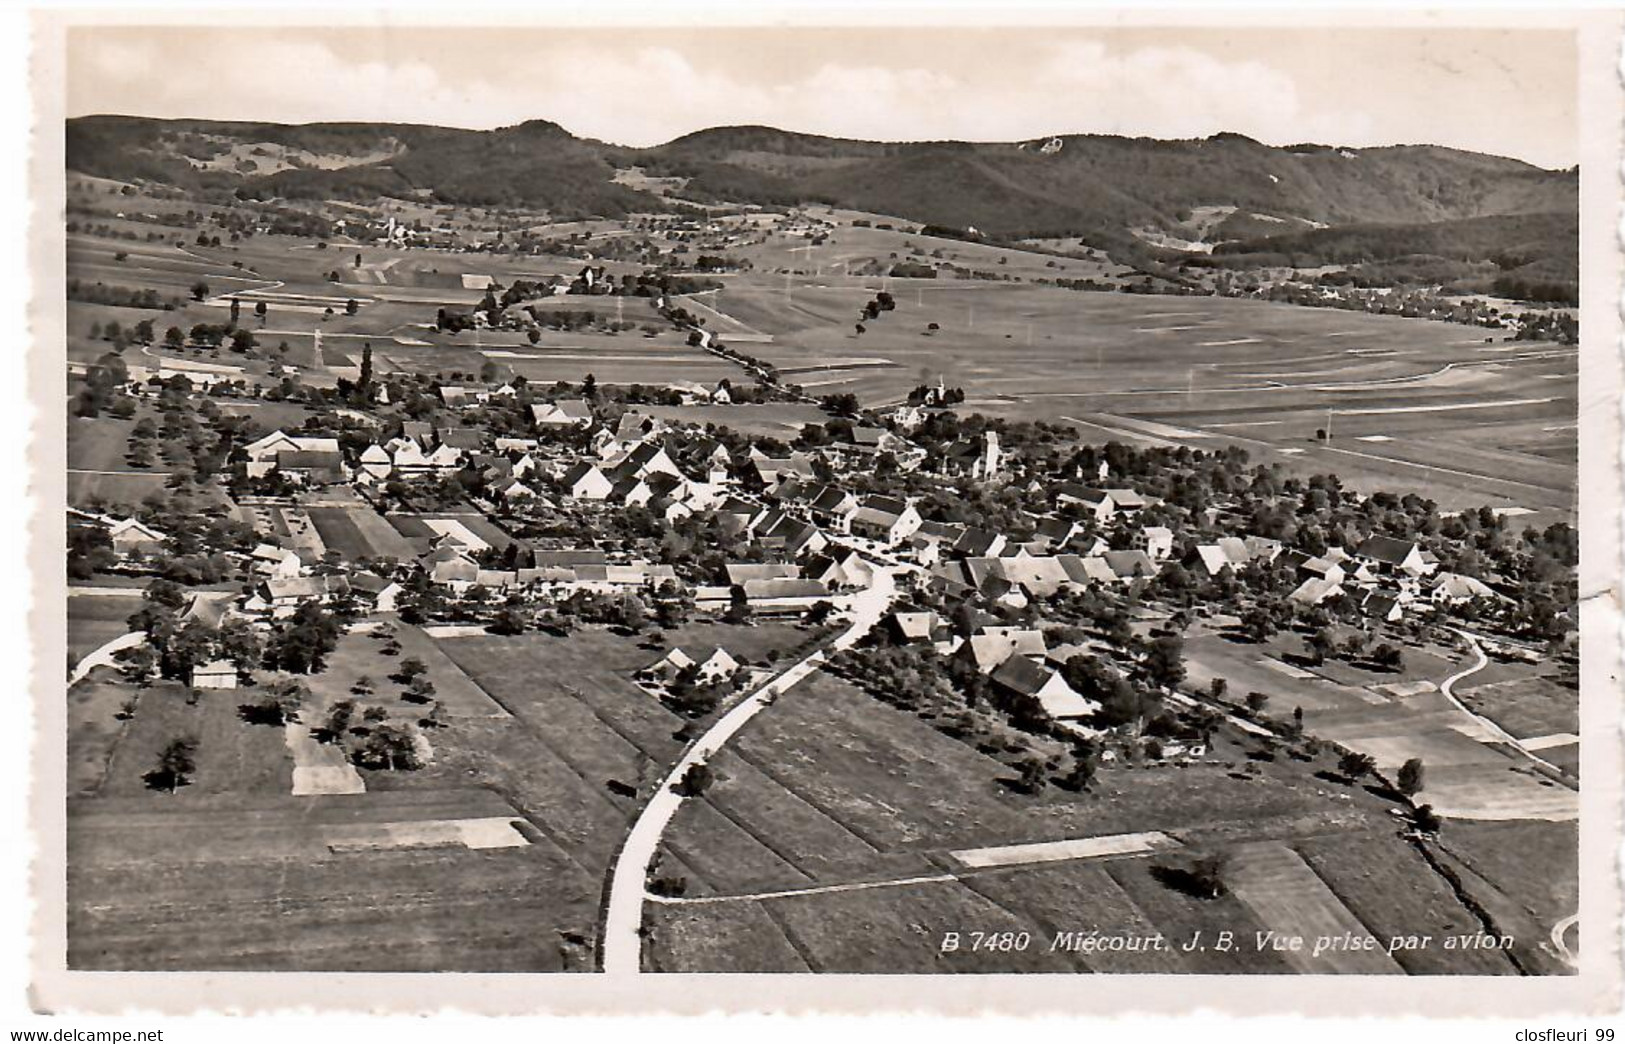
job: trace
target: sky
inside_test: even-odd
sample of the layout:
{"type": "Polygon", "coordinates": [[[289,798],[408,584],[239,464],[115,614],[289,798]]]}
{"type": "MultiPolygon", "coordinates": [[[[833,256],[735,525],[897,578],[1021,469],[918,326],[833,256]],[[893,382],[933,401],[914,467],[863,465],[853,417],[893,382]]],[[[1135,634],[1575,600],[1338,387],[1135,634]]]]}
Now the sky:
{"type": "Polygon", "coordinates": [[[96,26],[68,31],[68,115],[102,113],[276,122],[387,121],[490,129],[540,117],[576,134],[631,146],[650,146],[704,127],[759,123],[796,131],[866,139],[1011,141],[1072,132],[1189,139],[1228,130],[1278,145],[1312,142],[1350,146],[1427,143],[1510,156],[1551,168],[1574,166],[1579,155],[1575,40],[1566,30],[1314,28],[1258,29],[1107,27],[584,28],[549,26],[454,28],[360,25],[338,27],[96,26]]]}

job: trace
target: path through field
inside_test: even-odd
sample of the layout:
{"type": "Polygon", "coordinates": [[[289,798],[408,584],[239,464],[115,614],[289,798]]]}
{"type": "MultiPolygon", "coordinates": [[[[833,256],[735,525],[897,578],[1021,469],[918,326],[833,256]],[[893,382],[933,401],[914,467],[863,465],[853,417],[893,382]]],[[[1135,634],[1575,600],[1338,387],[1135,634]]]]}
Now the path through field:
{"type": "MultiPolygon", "coordinates": [[[[742,728],[777,697],[816,671],[826,661],[826,650],[818,649],[784,669],[721,716],[681,757],[638,815],[614,864],[602,930],[601,969],[608,974],[633,975],[641,972],[644,913],[649,869],[665,831],[685,799],[676,787],[692,767],[705,764],[742,728]]],[[[853,597],[850,609],[852,622],[829,646],[837,650],[848,648],[880,622],[897,593],[892,571],[877,567],[870,587],[853,597]]]]}

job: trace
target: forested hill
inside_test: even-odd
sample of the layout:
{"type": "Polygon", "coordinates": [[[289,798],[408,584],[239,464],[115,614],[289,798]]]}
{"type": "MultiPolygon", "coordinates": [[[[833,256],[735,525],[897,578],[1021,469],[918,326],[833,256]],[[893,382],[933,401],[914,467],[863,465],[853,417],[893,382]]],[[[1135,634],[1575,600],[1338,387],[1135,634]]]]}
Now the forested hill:
{"type": "Polygon", "coordinates": [[[199,191],[287,197],[361,199],[393,195],[472,205],[525,205],[569,216],[624,214],[672,207],[671,201],[612,182],[616,170],[636,166],[653,175],[687,179],[677,195],[688,200],[773,204],[831,203],[959,229],[972,225],[990,237],[1091,235],[1110,243],[1137,229],[1174,229],[1195,209],[1219,207],[1305,225],[1414,224],[1531,213],[1577,213],[1578,172],[1544,170],[1515,160],[1430,146],[1347,149],[1317,145],[1272,147],[1235,134],[1175,141],[1090,135],[1011,143],[865,142],[792,133],[764,127],[730,127],[701,131],[649,149],[631,149],[577,137],[545,120],[489,131],[372,123],[282,125],[96,116],[68,121],[67,154],[69,169],[120,180],[151,179],[199,191]]]}

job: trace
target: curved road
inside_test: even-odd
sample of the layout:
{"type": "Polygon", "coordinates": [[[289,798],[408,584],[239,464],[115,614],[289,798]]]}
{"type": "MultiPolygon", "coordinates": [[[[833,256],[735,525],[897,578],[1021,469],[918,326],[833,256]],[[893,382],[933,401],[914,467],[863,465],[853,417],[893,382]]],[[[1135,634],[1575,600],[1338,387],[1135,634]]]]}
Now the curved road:
{"type": "MultiPolygon", "coordinates": [[[[707,763],[740,729],[777,697],[813,673],[826,660],[825,650],[817,650],[783,670],[720,717],[678,761],[634,821],[613,869],[603,929],[602,970],[608,974],[633,975],[641,971],[642,935],[649,869],[665,830],[686,798],[675,787],[691,767],[707,763]]],[[[852,624],[831,643],[830,649],[847,649],[870,630],[886,612],[898,592],[891,570],[877,567],[871,586],[853,597],[850,608],[852,624]]]]}
{"type": "Polygon", "coordinates": [[[68,682],[70,688],[89,674],[91,670],[98,666],[116,666],[115,653],[139,645],[146,641],[148,635],[143,631],[135,631],[118,636],[89,653],[78,661],[70,675],[68,682]]]}
{"type": "Polygon", "coordinates": [[[1481,670],[1488,665],[1488,659],[1475,635],[1457,628],[1449,629],[1465,640],[1475,656],[1475,662],[1470,666],[1445,679],[1440,685],[1440,691],[1459,711],[1468,716],[1508,746],[1533,762],[1555,773],[1562,775],[1563,771],[1525,748],[1522,743],[1493,721],[1471,711],[1454,695],[1453,688],[1457,682],[1481,670]]]}

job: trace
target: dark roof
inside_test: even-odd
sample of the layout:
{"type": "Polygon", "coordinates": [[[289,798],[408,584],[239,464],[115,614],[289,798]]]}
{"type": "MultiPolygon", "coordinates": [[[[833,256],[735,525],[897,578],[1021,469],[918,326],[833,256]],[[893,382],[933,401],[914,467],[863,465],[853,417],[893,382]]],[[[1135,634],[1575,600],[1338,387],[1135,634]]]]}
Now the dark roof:
{"type": "Polygon", "coordinates": [[[1416,543],[1381,535],[1373,535],[1361,544],[1355,553],[1362,557],[1370,558],[1391,565],[1399,565],[1413,552],[1417,549],[1416,543]]]}
{"type": "Polygon", "coordinates": [[[277,467],[282,468],[341,470],[343,461],[342,454],[334,451],[312,450],[281,450],[276,454],[277,467]]]}
{"type": "Polygon", "coordinates": [[[1012,655],[997,667],[990,675],[992,681],[1006,688],[1024,695],[1033,696],[1049,681],[1052,673],[1049,669],[1039,666],[1024,656],[1012,655]]]}

